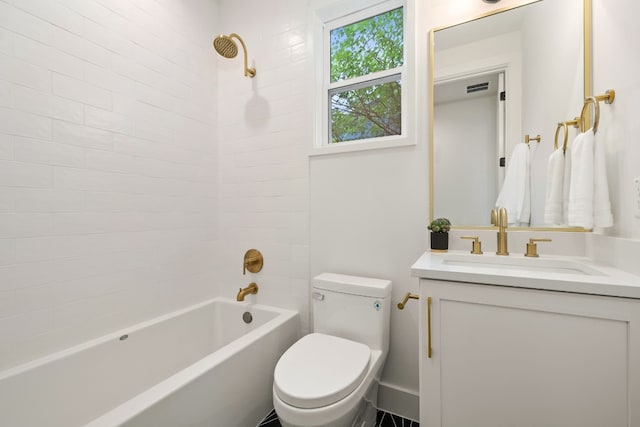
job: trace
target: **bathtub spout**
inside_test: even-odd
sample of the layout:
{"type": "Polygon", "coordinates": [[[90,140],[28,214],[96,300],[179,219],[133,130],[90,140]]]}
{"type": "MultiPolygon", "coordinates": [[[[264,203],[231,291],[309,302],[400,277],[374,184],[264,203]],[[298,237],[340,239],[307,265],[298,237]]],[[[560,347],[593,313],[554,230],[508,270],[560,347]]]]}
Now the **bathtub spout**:
{"type": "Polygon", "coordinates": [[[244,288],[240,288],[238,293],[237,296],[237,301],[244,301],[245,296],[249,294],[257,294],[258,290],[258,287],[256,283],[252,282],[248,287],[244,288]]]}

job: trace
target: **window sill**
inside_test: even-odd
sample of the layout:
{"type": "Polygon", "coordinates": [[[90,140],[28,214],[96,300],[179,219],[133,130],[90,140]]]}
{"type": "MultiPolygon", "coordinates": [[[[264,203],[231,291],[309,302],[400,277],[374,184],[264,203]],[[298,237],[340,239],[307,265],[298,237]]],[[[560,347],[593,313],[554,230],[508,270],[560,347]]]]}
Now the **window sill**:
{"type": "Polygon", "coordinates": [[[337,144],[327,145],[320,147],[314,146],[309,153],[309,157],[354,152],[368,150],[383,149],[400,147],[415,146],[417,142],[407,137],[402,136],[398,137],[389,137],[372,140],[357,141],[336,143],[337,144]]]}

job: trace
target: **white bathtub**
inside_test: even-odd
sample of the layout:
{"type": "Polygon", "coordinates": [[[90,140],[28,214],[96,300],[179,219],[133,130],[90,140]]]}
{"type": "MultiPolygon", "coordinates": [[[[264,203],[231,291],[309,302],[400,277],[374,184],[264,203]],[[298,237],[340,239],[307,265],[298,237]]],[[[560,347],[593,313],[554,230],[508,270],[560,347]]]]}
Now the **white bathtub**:
{"type": "Polygon", "coordinates": [[[0,427],[72,427],[79,426],[102,427],[124,426],[164,427],[255,427],[272,406],[271,398],[273,371],[278,358],[299,336],[298,312],[239,302],[223,298],[216,298],[103,337],[0,373],[0,427]],[[247,325],[243,320],[244,311],[252,313],[253,321],[247,325]]]}

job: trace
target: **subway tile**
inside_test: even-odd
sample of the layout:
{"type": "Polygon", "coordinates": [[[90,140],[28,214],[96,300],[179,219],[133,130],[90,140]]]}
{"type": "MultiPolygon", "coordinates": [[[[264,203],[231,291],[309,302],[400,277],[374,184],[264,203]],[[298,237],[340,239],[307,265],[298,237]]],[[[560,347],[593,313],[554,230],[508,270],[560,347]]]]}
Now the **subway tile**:
{"type": "Polygon", "coordinates": [[[4,133],[0,133],[0,160],[11,160],[13,157],[13,136],[4,133]]]}
{"type": "Polygon", "coordinates": [[[110,173],[81,169],[65,167],[56,167],[54,171],[54,184],[56,189],[70,190],[101,191],[111,191],[113,187],[112,181],[113,177],[110,173]]]}
{"type": "Polygon", "coordinates": [[[21,137],[14,137],[14,158],[16,161],[47,164],[60,166],[81,167],[85,165],[85,150],[81,148],[70,145],[49,141],[39,140],[21,137]]]}
{"type": "Polygon", "coordinates": [[[61,143],[75,145],[88,148],[92,148],[104,150],[109,150],[113,148],[113,140],[114,136],[112,132],[87,126],[55,120],[53,122],[53,141],[61,143]]]}
{"type": "Polygon", "coordinates": [[[50,139],[52,134],[52,120],[48,118],[26,112],[18,111],[12,109],[0,108],[0,133],[4,133],[29,137],[45,139],[50,139]]]}
{"type": "Polygon", "coordinates": [[[0,213],[9,213],[15,211],[15,196],[17,192],[17,189],[9,187],[0,187],[0,213]]]}
{"type": "Polygon", "coordinates": [[[16,7],[21,9],[43,20],[76,34],[82,34],[82,22],[79,18],[78,14],[65,7],[61,7],[56,3],[49,0],[21,0],[14,3],[16,7]]]}
{"type": "Polygon", "coordinates": [[[49,188],[45,189],[35,188],[23,188],[14,190],[13,206],[16,213],[34,213],[77,212],[83,210],[83,201],[84,193],[76,191],[72,191],[49,188]]]}
{"type": "Polygon", "coordinates": [[[0,185],[15,187],[37,187],[44,188],[53,186],[53,166],[7,161],[0,161],[0,185]]]}
{"type": "Polygon", "coordinates": [[[46,91],[51,89],[51,81],[50,72],[44,68],[35,66],[23,61],[0,53],[0,78],[8,81],[36,89],[46,91]]]}
{"type": "Polygon", "coordinates": [[[112,107],[111,96],[110,92],[101,88],[97,87],[76,79],[53,72],[53,78],[52,85],[54,94],[66,98],[76,101],[92,105],[107,110],[112,107]]]}
{"type": "Polygon", "coordinates": [[[11,239],[0,239],[0,266],[14,263],[16,260],[16,244],[15,240],[11,239]]]}
{"type": "Polygon", "coordinates": [[[136,167],[136,162],[134,158],[130,156],[112,152],[111,151],[95,150],[88,150],[86,159],[87,163],[87,168],[100,171],[104,171],[128,173],[139,173],[136,167]]]}
{"type": "Polygon", "coordinates": [[[6,29],[38,41],[45,43],[53,39],[56,30],[54,26],[32,15],[4,2],[0,2],[0,26],[6,29]]]}
{"type": "Polygon", "coordinates": [[[134,124],[133,119],[127,116],[109,111],[89,106],[86,106],[86,125],[92,127],[130,135],[133,135],[134,129],[134,124]]]}
{"type": "Polygon", "coordinates": [[[12,87],[10,83],[6,82],[0,80],[0,107],[11,107],[13,99],[12,92],[12,87]]]}
{"type": "Polygon", "coordinates": [[[84,105],[80,103],[62,98],[57,96],[27,88],[16,86],[14,88],[14,105],[16,109],[47,117],[78,123],[84,122],[84,105]]]}
{"type": "Polygon", "coordinates": [[[11,317],[16,314],[15,293],[14,289],[8,291],[0,289],[0,318],[7,317],[11,317]]]}
{"type": "Polygon", "coordinates": [[[52,214],[10,213],[5,214],[0,214],[0,239],[30,237],[49,235],[54,231],[53,223],[54,217],[52,214]]]}
{"type": "Polygon", "coordinates": [[[83,78],[84,74],[84,61],[48,45],[22,36],[16,35],[14,38],[14,46],[15,56],[20,59],[31,64],[50,70],[78,78],[83,78]]]}
{"type": "Polygon", "coordinates": [[[5,53],[3,54],[12,56],[13,52],[12,33],[4,28],[0,28],[0,53],[5,53]]]}

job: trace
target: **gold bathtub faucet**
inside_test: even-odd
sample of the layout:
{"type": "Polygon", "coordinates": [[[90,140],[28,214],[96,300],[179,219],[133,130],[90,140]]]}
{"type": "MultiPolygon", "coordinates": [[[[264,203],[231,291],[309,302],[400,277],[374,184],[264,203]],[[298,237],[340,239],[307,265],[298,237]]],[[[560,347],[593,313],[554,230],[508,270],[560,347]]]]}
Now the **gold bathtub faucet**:
{"type": "Polygon", "coordinates": [[[240,288],[238,293],[237,296],[237,301],[244,301],[246,295],[253,294],[257,294],[258,292],[258,287],[256,283],[252,281],[248,287],[244,288],[240,288]]]}
{"type": "Polygon", "coordinates": [[[497,248],[496,255],[509,255],[508,249],[507,232],[508,223],[507,214],[507,209],[503,207],[498,210],[496,208],[492,209],[491,214],[491,221],[493,225],[499,228],[497,235],[497,248]]]}

